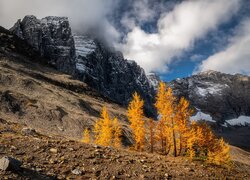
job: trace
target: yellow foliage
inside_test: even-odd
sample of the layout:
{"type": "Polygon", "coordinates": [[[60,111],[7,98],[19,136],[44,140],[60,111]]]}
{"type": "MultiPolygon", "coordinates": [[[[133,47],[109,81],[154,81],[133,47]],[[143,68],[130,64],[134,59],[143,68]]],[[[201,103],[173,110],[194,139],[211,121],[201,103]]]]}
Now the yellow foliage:
{"type": "Polygon", "coordinates": [[[83,137],[82,142],[85,143],[90,143],[90,133],[88,129],[86,128],[83,133],[83,137]]]}
{"type": "Polygon", "coordinates": [[[96,123],[94,127],[95,139],[95,143],[104,146],[111,146],[112,140],[112,122],[108,115],[107,108],[104,106],[102,110],[101,117],[96,123]]]}
{"type": "Polygon", "coordinates": [[[150,145],[150,151],[152,154],[154,150],[155,138],[155,121],[152,119],[150,119],[149,122],[149,131],[150,145]]]}
{"type": "Polygon", "coordinates": [[[190,129],[187,131],[186,136],[187,138],[186,143],[187,153],[190,159],[193,159],[195,156],[195,150],[194,146],[196,142],[197,142],[199,137],[197,135],[197,124],[196,122],[192,122],[190,129]]]}
{"type": "Polygon", "coordinates": [[[175,100],[176,102],[176,98],[174,97],[172,89],[169,86],[168,89],[166,85],[164,82],[160,82],[158,89],[158,91],[156,97],[156,101],[155,106],[157,110],[159,118],[160,118],[157,128],[157,136],[161,141],[163,154],[165,150],[163,146],[167,146],[165,147],[169,149],[173,144],[174,151],[174,156],[178,155],[177,154],[176,139],[176,134],[175,132],[176,128],[176,124],[174,116],[176,105],[175,100]]]}
{"type": "Polygon", "coordinates": [[[230,148],[228,144],[226,144],[222,137],[221,139],[217,139],[217,140],[212,151],[208,151],[208,162],[218,165],[230,165],[231,158],[230,157],[230,148]]]}
{"type": "Polygon", "coordinates": [[[135,94],[134,92],[132,101],[129,103],[127,115],[130,123],[130,127],[132,131],[134,140],[135,140],[135,149],[138,150],[142,151],[144,149],[145,141],[145,136],[146,132],[145,131],[144,122],[143,117],[144,119],[143,111],[143,107],[144,101],[140,99],[140,97],[136,92],[135,94]]]}
{"type": "Polygon", "coordinates": [[[189,107],[189,102],[183,97],[182,97],[179,102],[176,108],[175,117],[176,127],[179,137],[178,141],[179,147],[179,155],[181,154],[182,150],[187,148],[187,139],[190,138],[189,130],[190,128],[190,116],[191,116],[193,112],[189,107]]]}
{"type": "Polygon", "coordinates": [[[122,147],[121,146],[121,135],[122,131],[121,130],[120,123],[119,123],[117,118],[114,118],[112,127],[113,129],[113,147],[118,148],[122,147]]]}

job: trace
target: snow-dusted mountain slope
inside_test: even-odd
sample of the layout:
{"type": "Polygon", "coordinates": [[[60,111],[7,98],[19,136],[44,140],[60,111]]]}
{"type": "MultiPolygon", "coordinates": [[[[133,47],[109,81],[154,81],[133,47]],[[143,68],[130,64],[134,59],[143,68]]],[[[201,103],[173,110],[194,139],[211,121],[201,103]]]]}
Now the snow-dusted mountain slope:
{"type": "Polygon", "coordinates": [[[222,73],[214,71],[207,71],[202,73],[185,78],[175,80],[170,83],[170,85],[173,89],[175,94],[179,97],[183,96],[190,100],[192,106],[199,110],[197,114],[195,114],[193,119],[202,119],[206,117],[205,119],[209,121],[214,120],[220,124],[224,124],[225,120],[235,119],[231,121],[228,121],[232,124],[242,117],[250,116],[250,77],[238,74],[232,75],[222,73]]]}
{"type": "Polygon", "coordinates": [[[25,16],[23,20],[19,20],[10,31],[15,34],[20,38],[26,41],[30,45],[34,47],[41,55],[49,60],[48,63],[54,65],[59,70],[73,75],[75,78],[85,82],[89,85],[97,90],[104,95],[117,102],[124,105],[127,105],[131,98],[134,92],[138,92],[145,101],[145,110],[150,115],[154,115],[153,102],[153,97],[155,93],[154,87],[152,86],[143,69],[133,61],[129,61],[124,58],[121,52],[117,52],[107,46],[99,40],[94,37],[80,34],[72,35],[71,28],[67,17],[46,17],[42,19],[38,19],[34,16],[25,16]]]}

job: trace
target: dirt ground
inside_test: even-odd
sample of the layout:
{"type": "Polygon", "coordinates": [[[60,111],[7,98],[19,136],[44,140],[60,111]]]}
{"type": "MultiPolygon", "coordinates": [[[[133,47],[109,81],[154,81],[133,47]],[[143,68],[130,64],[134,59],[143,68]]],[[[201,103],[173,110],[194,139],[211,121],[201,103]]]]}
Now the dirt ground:
{"type": "Polygon", "coordinates": [[[0,179],[249,179],[250,175],[250,158],[249,153],[237,148],[232,148],[233,153],[234,167],[230,169],[222,167],[210,165],[197,161],[190,161],[184,157],[168,157],[157,154],[143,153],[136,152],[126,149],[115,149],[111,147],[102,147],[94,145],[90,145],[68,140],[58,137],[49,137],[38,134],[35,132],[24,131],[23,126],[0,119],[0,158],[4,156],[10,156],[22,161],[22,171],[18,172],[4,171],[0,171],[0,179]]]}

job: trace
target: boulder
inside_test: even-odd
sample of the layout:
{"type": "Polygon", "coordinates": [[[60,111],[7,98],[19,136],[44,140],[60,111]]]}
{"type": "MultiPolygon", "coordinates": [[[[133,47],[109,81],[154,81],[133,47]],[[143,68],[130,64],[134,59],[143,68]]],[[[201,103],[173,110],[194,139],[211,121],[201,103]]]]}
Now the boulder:
{"type": "Polygon", "coordinates": [[[4,171],[17,171],[21,170],[21,168],[22,162],[18,160],[11,157],[5,156],[1,158],[0,161],[0,169],[4,171]]]}

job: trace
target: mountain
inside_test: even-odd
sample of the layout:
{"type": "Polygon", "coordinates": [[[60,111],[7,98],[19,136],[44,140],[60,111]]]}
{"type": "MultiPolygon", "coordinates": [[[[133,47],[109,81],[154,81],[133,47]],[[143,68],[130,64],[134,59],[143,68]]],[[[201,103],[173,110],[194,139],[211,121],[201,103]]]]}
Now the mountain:
{"type": "Polygon", "coordinates": [[[85,128],[92,128],[95,122],[99,117],[101,109],[105,104],[112,117],[117,116],[123,126],[124,142],[129,143],[129,131],[127,127],[126,113],[126,109],[116,103],[79,80],[76,80],[71,76],[54,69],[52,65],[48,64],[48,60],[40,56],[36,48],[31,46],[25,41],[8,31],[0,27],[0,118],[7,121],[25,125],[47,136],[56,136],[67,137],[67,139],[80,140],[82,137],[82,133],[85,128]]]}
{"type": "Polygon", "coordinates": [[[126,60],[121,53],[109,47],[94,37],[88,35],[72,33],[68,18],[62,17],[56,17],[50,16],[42,19],[38,19],[34,16],[25,16],[22,20],[18,20],[16,24],[9,30],[20,38],[24,40],[38,51],[40,55],[48,59],[48,63],[54,66],[58,71],[65,72],[86,83],[106,96],[122,105],[127,105],[130,100],[132,95],[135,91],[139,93],[145,101],[145,111],[147,115],[156,115],[153,106],[153,99],[155,92],[154,88],[147,77],[143,69],[133,61],[126,60]]]}
{"type": "Polygon", "coordinates": [[[248,76],[238,74],[232,75],[209,70],[205,72],[200,73],[187,78],[177,79],[169,83],[173,89],[174,93],[179,97],[184,96],[190,101],[192,106],[196,109],[197,114],[193,117],[213,121],[225,126],[230,125],[245,124],[250,123],[250,77],[248,76]]]}

